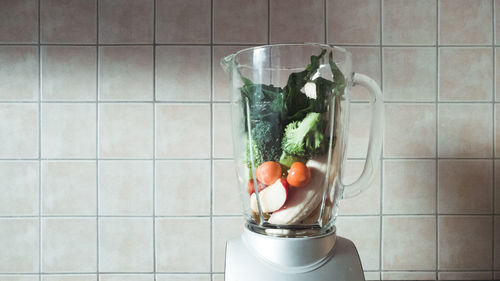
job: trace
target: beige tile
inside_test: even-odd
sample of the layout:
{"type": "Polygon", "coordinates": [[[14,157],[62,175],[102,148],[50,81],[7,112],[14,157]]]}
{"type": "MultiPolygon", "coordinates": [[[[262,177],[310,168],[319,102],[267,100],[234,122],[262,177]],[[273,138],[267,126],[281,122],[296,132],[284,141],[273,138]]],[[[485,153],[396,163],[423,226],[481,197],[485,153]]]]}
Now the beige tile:
{"type": "Polygon", "coordinates": [[[153,43],[153,0],[99,0],[99,43],[153,43]]]}
{"type": "Polygon", "coordinates": [[[12,103],[4,104],[0,103],[0,139],[2,139],[2,144],[0,147],[0,158],[37,158],[39,153],[38,150],[38,104],[20,104],[12,103]]]}
{"type": "Polygon", "coordinates": [[[233,160],[215,160],[213,164],[213,206],[214,214],[219,215],[227,214],[238,215],[242,213],[242,198],[248,198],[246,183],[244,186],[238,185],[237,177],[235,172],[233,160]]]}
{"type": "Polygon", "coordinates": [[[385,104],[385,111],[386,116],[385,121],[385,132],[384,155],[388,157],[432,157],[436,155],[436,112],[435,105],[425,104],[385,104]]]}
{"type": "Polygon", "coordinates": [[[348,134],[347,157],[350,158],[365,158],[367,154],[368,141],[369,135],[370,126],[371,110],[368,104],[353,103],[350,107],[350,121],[348,134]]]}
{"type": "Polygon", "coordinates": [[[337,230],[337,234],[340,236],[345,237],[354,242],[359,253],[364,270],[379,270],[380,244],[380,221],[379,217],[372,216],[374,217],[339,217],[336,224],[337,230]]]}
{"type": "Polygon", "coordinates": [[[250,44],[254,43],[258,44],[266,43],[268,34],[268,1],[264,0],[258,0],[250,2],[242,0],[213,0],[213,39],[214,43],[246,43],[250,44]]]}
{"type": "Polygon", "coordinates": [[[383,256],[382,266],[384,270],[432,270],[436,269],[436,218],[429,216],[417,216],[413,217],[383,217],[383,256]]]}
{"type": "Polygon", "coordinates": [[[42,214],[47,215],[96,215],[96,166],[95,161],[42,161],[42,177],[41,186],[43,195],[42,198],[42,214]]]}
{"type": "Polygon", "coordinates": [[[171,161],[156,161],[156,215],[165,216],[181,216],[210,215],[210,160],[173,160],[171,161]]]}
{"type": "Polygon", "coordinates": [[[213,101],[227,101],[231,100],[232,90],[232,85],[230,82],[230,75],[224,72],[220,64],[221,59],[226,56],[236,52],[250,46],[213,46],[213,62],[212,66],[213,72],[213,101]]]}
{"type": "Polygon", "coordinates": [[[492,126],[493,128],[492,107],[490,104],[440,104],[438,108],[439,114],[438,150],[440,157],[491,157],[493,154],[492,139],[492,126]]]}
{"type": "MultiPolygon", "coordinates": [[[[38,219],[25,218],[27,219],[0,219],[0,254],[0,272],[21,273],[38,273],[39,257],[38,255],[39,241],[38,219]]],[[[2,280],[4,280],[1,275],[2,280]]]]}
{"type": "MultiPolygon", "coordinates": [[[[159,281],[210,281],[212,280],[209,274],[157,274],[156,276],[156,280],[159,281]]],[[[214,281],[219,279],[217,279],[214,274],[214,281]]],[[[225,281],[222,278],[221,281],[225,281]]]]}
{"type": "Polygon", "coordinates": [[[489,214],[493,211],[492,200],[492,190],[493,164],[491,160],[439,160],[439,165],[438,210],[439,214],[489,214]]]}
{"type": "Polygon", "coordinates": [[[221,158],[229,158],[233,157],[232,133],[231,112],[231,104],[213,104],[213,151],[214,157],[221,158]]]}
{"type": "Polygon", "coordinates": [[[153,269],[153,218],[101,218],[99,224],[99,270],[102,272],[151,272],[153,269]]]}
{"type": "Polygon", "coordinates": [[[20,162],[16,161],[0,161],[0,195],[0,215],[6,216],[9,215],[38,215],[39,179],[39,167],[37,162],[33,161],[24,161],[20,162]]]}
{"type": "Polygon", "coordinates": [[[103,215],[153,215],[153,165],[152,161],[99,161],[99,213],[103,215]]]}
{"type": "Polygon", "coordinates": [[[366,272],[365,270],[364,274],[365,280],[381,280],[380,276],[380,272],[366,272]]]}
{"type": "MultiPolygon", "coordinates": [[[[38,48],[35,46],[0,46],[0,74],[0,101],[33,101],[38,99],[39,70],[38,72],[39,63],[38,48]]],[[[0,22],[2,17],[0,15],[0,22]]]]}
{"type": "Polygon", "coordinates": [[[0,275],[1,280],[4,281],[38,281],[39,279],[38,273],[35,277],[35,275],[26,275],[22,274],[24,275],[0,275]]]}
{"type": "Polygon", "coordinates": [[[489,216],[443,216],[438,219],[439,249],[439,263],[438,267],[440,271],[451,270],[490,270],[492,265],[492,218],[489,216]]]}
{"type": "MultiPolygon", "coordinates": [[[[380,49],[377,47],[350,47],[346,49],[352,54],[352,67],[354,72],[365,74],[373,79],[380,85],[381,77],[381,64],[380,49]]],[[[356,101],[361,100],[369,100],[370,96],[368,90],[363,87],[359,86],[360,87],[353,87],[351,90],[351,99],[356,101]]]]}
{"type": "Polygon", "coordinates": [[[210,110],[209,105],[205,104],[174,105],[170,104],[158,104],[156,107],[156,149],[157,157],[162,158],[204,158],[210,156],[210,110]]]}
{"type": "Polygon", "coordinates": [[[494,269],[496,270],[500,270],[500,217],[495,215],[494,220],[494,235],[493,239],[494,247],[494,269]]]}
{"type": "Polygon", "coordinates": [[[436,211],[436,160],[384,160],[384,179],[383,214],[434,214],[436,211]]]}
{"type": "Polygon", "coordinates": [[[151,101],[153,98],[153,51],[152,46],[101,46],[99,52],[99,60],[100,64],[99,71],[99,100],[128,101],[151,101]]]}
{"type": "Polygon", "coordinates": [[[436,43],[436,31],[437,5],[436,0],[383,0],[383,43],[392,45],[411,44],[426,44],[430,45],[436,43]]]}
{"type": "Polygon", "coordinates": [[[224,278],[225,278],[224,275],[225,274],[213,274],[213,281],[225,281],[224,278]]]}
{"type": "Polygon", "coordinates": [[[194,0],[190,1],[178,0],[158,0],[156,3],[156,43],[180,43],[184,44],[188,43],[193,44],[210,43],[211,23],[211,17],[210,13],[211,5],[211,0],[194,0]]]}
{"type": "Polygon", "coordinates": [[[374,0],[353,0],[349,1],[341,0],[327,0],[327,13],[328,35],[327,42],[335,44],[379,44],[380,40],[380,1],[374,0]]]}
{"type": "Polygon", "coordinates": [[[492,1],[486,0],[440,0],[439,14],[440,24],[439,22],[440,30],[440,44],[491,44],[492,40],[492,1]]]}
{"type": "Polygon", "coordinates": [[[97,230],[95,218],[46,218],[42,220],[42,271],[47,273],[58,272],[95,272],[97,263],[97,230]]]}
{"type": "Polygon", "coordinates": [[[103,158],[145,158],[153,156],[153,106],[150,104],[140,104],[129,103],[125,104],[99,104],[99,156],[103,158]]]}
{"type": "Polygon", "coordinates": [[[40,17],[41,43],[96,43],[96,38],[97,18],[96,13],[97,9],[96,5],[98,1],[78,0],[45,0],[40,2],[40,17]]]}
{"type": "Polygon", "coordinates": [[[69,274],[66,274],[62,275],[42,275],[42,281],[95,281],[98,279],[97,278],[96,274],[69,274]]]}
{"type": "Polygon", "coordinates": [[[158,46],[156,49],[156,100],[165,101],[210,101],[210,81],[211,77],[210,68],[210,46],[158,46]]]}
{"type": "Polygon", "coordinates": [[[172,218],[156,219],[156,264],[157,271],[180,272],[210,272],[210,222],[209,218],[192,218],[188,219],[172,218]]]}
{"type": "Polygon", "coordinates": [[[300,43],[307,42],[325,42],[325,33],[324,26],[325,20],[324,5],[324,1],[320,0],[305,1],[297,0],[272,0],[270,3],[270,35],[271,43],[277,43],[296,42],[300,43]],[[293,23],[294,28],[290,28],[291,23],[293,23]]]}
{"type": "MultiPolygon", "coordinates": [[[[373,182],[364,192],[354,198],[342,199],[339,204],[339,215],[374,215],[380,213],[380,173],[377,173],[373,182]]],[[[342,180],[344,184],[351,184],[360,176],[363,169],[365,161],[355,160],[347,160],[345,166],[342,180]]]]}
{"type": "Polygon", "coordinates": [[[389,101],[434,101],[436,96],[436,49],[432,47],[423,47],[419,48],[384,48],[383,52],[384,66],[384,100],[389,101]]]}
{"type": "Polygon", "coordinates": [[[500,214],[500,160],[495,160],[495,172],[494,170],[495,175],[495,179],[494,194],[495,194],[494,201],[495,202],[494,211],[495,214],[500,214]]]}
{"type": "Polygon", "coordinates": [[[443,101],[451,100],[454,101],[488,101],[492,100],[493,66],[493,52],[492,48],[440,48],[439,87],[439,99],[443,101]],[[467,67],[462,67],[467,64],[467,67]]]}
{"type": "Polygon", "coordinates": [[[493,276],[492,272],[439,272],[438,275],[439,276],[439,280],[490,280],[494,277],[493,276]]]}
{"type": "Polygon", "coordinates": [[[434,272],[383,272],[382,275],[382,279],[385,280],[436,280],[436,273],[434,272]]]}
{"type": "Polygon", "coordinates": [[[99,279],[99,280],[104,281],[154,281],[155,279],[153,274],[120,274],[100,274],[99,279]]]}
{"type": "Polygon", "coordinates": [[[241,217],[215,217],[213,220],[213,266],[212,271],[219,272],[223,272],[225,263],[225,249],[227,240],[239,237],[243,233],[245,220],[241,217]]]}
{"type": "Polygon", "coordinates": [[[96,154],[96,104],[77,104],[51,103],[42,105],[41,132],[41,154],[43,158],[95,158],[96,154]]]}
{"type": "Polygon", "coordinates": [[[21,0],[13,1],[5,0],[0,2],[0,43],[36,43],[38,39],[38,1],[34,0],[21,0]]]}
{"type": "Polygon", "coordinates": [[[44,46],[41,51],[42,61],[42,100],[73,101],[96,101],[96,47],[92,46],[44,46]]]}

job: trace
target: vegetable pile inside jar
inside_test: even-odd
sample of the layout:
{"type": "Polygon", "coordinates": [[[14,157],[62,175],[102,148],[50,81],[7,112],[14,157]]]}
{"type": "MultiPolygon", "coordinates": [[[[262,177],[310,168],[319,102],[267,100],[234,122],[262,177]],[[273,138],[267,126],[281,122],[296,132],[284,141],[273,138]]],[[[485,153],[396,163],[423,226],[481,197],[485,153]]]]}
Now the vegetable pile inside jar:
{"type": "MultiPolygon", "coordinates": [[[[329,105],[335,97],[335,106],[345,90],[345,77],[333,61],[332,52],[328,54],[330,68],[333,74],[333,81],[319,76],[320,61],[327,54],[325,49],[317,56],[311,56],[310,62],[303,71],[291,73],[284,88],[262,84],[255,84],[247,78],[241,77],[244,83],[240,90],[242,97],[246,137],[246,163],[248,170],[248,192],[250,196],[250,206],[255,221],[260,223],[259,206],[267,222],[276,225],[302,225],[314,224],[318,219],[323,199],[328,162],[329,147],[335,147],[335,138],[330,122],[334,122],[329,105]]],[[[329,221],[332,212],[323,212],[323,220],[329,221]]],[[[328,199],[324,205],[333,204],[328,199]]]]}

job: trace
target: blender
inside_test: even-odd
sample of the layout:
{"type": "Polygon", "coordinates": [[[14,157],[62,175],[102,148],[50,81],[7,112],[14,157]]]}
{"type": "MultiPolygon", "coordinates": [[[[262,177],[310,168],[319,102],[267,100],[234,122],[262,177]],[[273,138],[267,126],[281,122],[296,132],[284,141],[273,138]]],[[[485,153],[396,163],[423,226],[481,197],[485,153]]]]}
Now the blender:
{"type": "Polygon", "coordinates": [[[231,108],[234,155],[237,177],[237,190],[241,200],[246,223],[242,236],[228,241],[226,245],[225,281],[310,280],[320,281],[333,280],[364,280],[364,274],[356,247],[350,240],[336,235],[335,224],[339,201],[343,198],[356,196],[369,186],[379,168],[381,150],[383,105],[380,88],[374,80],[362,74],[351,72],[351,54],[343,48],[311,43],[307,44],[279,44],[254,47],[241,50],[222,59],[220,64],[230,76],[232,93],[231,108]],[[341,181],[345,161],[349,121],[350,89],[358,84],[370,92],[369,102],[372,108],[370,135],[364,171],[354,183],[346,185],[341,181]]]}

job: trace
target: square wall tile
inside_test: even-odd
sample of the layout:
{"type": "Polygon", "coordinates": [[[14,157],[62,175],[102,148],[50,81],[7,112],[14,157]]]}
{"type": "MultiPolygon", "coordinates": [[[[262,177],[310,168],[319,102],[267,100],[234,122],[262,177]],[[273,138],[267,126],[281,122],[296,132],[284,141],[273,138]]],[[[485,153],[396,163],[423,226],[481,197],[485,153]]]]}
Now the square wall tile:
{"type": "Polygon", "coordinates": [[[500,104],[496,103],[495,102],[494,113],[495,117],[494,118],[495,126],[494,131],[495,129],[495,144],[494,142],[495,157],[499,157],[500,155],[500,104]]]}
{"type": "Polygon", "coordinates": [[[198,216],[210,214],[210,160],[173,160],[171,161],[156,161],[156,215],[165,216],[198,216]]]}
{"type": "Polygon", "coordinates": [[[231,104],[213,104],[213,153],[214,157],[219,158],[232,158],[233,156],[232,134],[231,111],[231,104]]]}
{"type": "Polygon", "coordinates": [[[39,164],[34,161],[0,161],[0,195],[0,216],[19,215],[38,215],[39,181],[39,164]]]}
{"type": "Polygon", "coordinates": [[[327,0],[327,13],[328,35],[327,42],[335,44],[379,44],[380,40],[380,0],[353,0],[349,1],[341,0],[327,0]]]}
{"type": "Polygon", "coordinates": [[[440,0],[439,14],[440,24],[440,44],[492,44],[492,1],[488,0],[440,0]]]}
{"type": "Polygon", "coordinates": [[[240,192],[246,195],[245,198],[248,198],[246,194],[246,185],[243,191],[237,190],[241,188],[236,176],[233,160],[215,160],[213,163],[213,206],[214,214],[219,215],[225,214],[228,215],[240,215],[242,212],[242,206],[240,192]]]}
{"type": "MultiPolygon", "coordinates": [[[[370,77],[376,81],[380,86],[381,76],[381,63],[380,48],[376,47],[350,47],[345,49],[351,52],[352,58],[352,63],[353,71],[357,73],[361,73],[366,75],[370,77]]],[[[370,97],[368,90],[363,87],[353,87],[351,90],[351,100],[357,101],[362,100],[368,101],[370,97]]]]}
{"type": "Polygon", "coordinates": [[[101,46],[99,52],[99,100],[116,101],[149,101],[153,100],[153,46],[101,46]]]}
{"type": "Polygon", "coordinates": [[[99,211],[100,215],[153,215],[153,165],[152,161],[144,161],[99,161],[99,211]]]}
{"type": "Polygon", "coordinates": [[[0,272],[32,273],[39,272],[39,254],[38,256],[39,240],[38,219],[25,218],[27,219],[0,219],[0,272]]]}
{"type": "Polygon", "coordinates": [[[99,156],[103,158],[147,158],[153,156],[153,104],[147,104],[129,103],[125,104],[99,104],[99,156]]]}
{"type": "Polygon", "coordinates": [[[210,43],[211,37],[211,0],[194,0],[190,1],[180,0],[156,0],[156,42],[159,43],[197,44],[210,43]]]}
{"type": "Polygon", "coordinates": [[[494,195],[495,193],[494,202],[495,202],[494,211],[495,214],[500,214],[500,160],[495,160],[495,178],[494,195]]]}
{"type": "MultiPolygon", "coordinates": [[[[495,101],[498,102],[500,101],[500,48],[496,47],[495,50],[495,74],[496,74],[494,78],[495,80],[495,101]]],[[[498,3],[498,6],[500,6],[500,3],[498,3]]],[[[499,16],[500,18],[500,13],[499,16]]]]}
{"type": "Polygon", "coordinates": [[[346,237],[354,242],[359,253],[364,270],[379,270],[380,242],[380,221],[379,217],[339,217],[336,224],[337,230],[337,234],[341,236],[346,237]]]}
{"type": "MultiPolygon", "coordinates": [[[[38,100],[39,69],[39,62],[38,47],[34,46],[0,46],[0,74],[0,101],[34,101],[38,100]]],[[[2,27],[2,16],[0,16],[0,31],[2,27]]],[[[5,0],[0,3],[0,8],[2,4],[5,0]]]]}
{"type": "Polygon", "coordinates": [[[95,272],[97,261],[97,230],[95,218],[53,218],[49,219],[45,218],[42,222],[42,272],[52,273],[53,272],[95,272]]]}
{"type": "Polygon", "coordinates": [[[154,281],[154,275],[152,274],[100,274],[99,279],[101,281],[154,281]]]}
{"type": "Polygon", "coordinates": [[[494,220],[494,238],[493,242],[495,247],[494,250],[494,269],[496,270],[500,270],[500,217],[495,215],[494,220]]]}
{"type": "Polygon", "coordinates": [[[383,257],[382,266],[384,270],[436,270],[436,217],[419,216],[417,217],[383,217],[383,250],[383,257]]]}
{"type": "Polygon", "coordinates": [[[438,218],[439,250],[439,255],[438,270],[490,270],[492,265],[492,216],[442,216],[438,218]]]}
{"type": "Polygon", "coordinates": [[[101,218],[99,224],[99,270],[103,272],[149,272],[153,271],[153,218],[101,218]]]}
{"type": "Polygon", "coordinates": [[[225,248],[227,240],[239,237],[243,233],[245,221],[242,217],[213,217],[213,242],[212,246],[213,252],[213,268],[210,270],[217,272],[223,272],[225,264],[225,248]]]}
{"type": "Polygon", "coordinates": [[[41,43],[96,43],[97,18],[96,14],[97,8],[97,1],[81,0],[45,0],[40,2],[41,6],[40,9],[41,17],[40,21],[41,37],[41,43]]]}
{"type": "Polygon", "coordinates": [[[294,0],[270,0],[270,37],[271,43],[280,43],[295,42],[299,43],[308,42],[325,42],[325,25],[324,0],[314,0],[310,1],[294,0]],[[293,23],[294,28],[290,28],[291,23],[293,23]]]}
{"type": "Polygon", "coordinates": [[[224,57],[246,48],[250,46],[213,46],[213,58],[212,62],[213,76],[213,101],[230,101],[231,99],[232,91],[231,93],[232,85],[230,82],[230,78],[229,74],[225,73],[220,63],[221,59],[224,57]]]}
{"type": "MultiPolygon", "coordinates": [[[[370,185],[367,190],[355,197],[341,200],[339,204],[339,215],[376,215],[380,214],[380,172],[375,175],[373,182],[370,185]]],[[[342,180],[343,184],[347,185],[352,183],[359,178],[364,167],[365,161],[359,160],[347,160],[345,166],[342,180]]]]}
{"type": "Polygon", "coordinates": [[[491,101],[493,96],[492,90],[493,80],[493,48],[440,48],[439,87],[439,100],[444,101],[491,101]],[[467,65],[467,67],[462,66],[467,65]]]}
{"type": "Polygon", "coordinates": [[[213,0],[213,39],[214,43],[233,43],[262,44],[267,42],[268,32],[268,0],[262,0],[248,1],[242,0],[213,0]]]}
{"type": "Polygon", "coordinates": [[[188,219],[170,218],[156,219],[156,265],[157,271],[170,272],[210,272],[210,222],[209,218],[192,218],[188,219]]]}
{"type": "MultiPolygon", "coordinates": [[[[156,280],[159,281],[211,281],[212,279],[210,275],[211,274],[157,274],[156,276],[156,280]]],[[[214,273],[214,275],[214,281],[219,279],[216,277],[214,273]]],[[[222,278],[221,281],[225,281],[222,278]]]]}
{"type": "Polygon", "coordinates": [[[468,158],[485,157],[491,157],[493,154],[493,145],[492,126],[493,128],[492,107],[490,104],[440,104],[438,108],[439,114],[438,150],[440,157],[464,157],[468,158]]]}
{"type": "Polygon", "coordinates": [[[384,100],[389,101],[435,101],[436,93],[436,49],[433,47],[423,47],[419,48],[383,48],[384,71],[384,100]]]}
{"type": "Polygon", "coordinates": [[[383,43],[392,45],[415,44],[425,44],[429,45],[436,44],[437,6],[436,0],[383,0],[383,43]]]}
{"type": "Polygon", "coordinates": [[[154,15],[153,8],[153,0],[99,0],[99,43],[153,43],[153,19],[154,15]]]}
{"type": "Polygon", "coordinates": [[[493,177],[493,162],[490,160],[439,160],[438,169],[439,176],[438,199],[438,212],[441,214],[490,214],[493,209],[492,203],[493,185],[492,181],[493,177]]]}
{"type": "Polygon", "coordinates": [[[213,274],[213,281],[224,281],[224,274],[213,274]]]}
{"type": "Polygon", "coordinates": [[[436,280],[436,273],[434,272],[382,272],[382,280],[413,280],[411,281],[418,280],[436,280]]]}
{"type": "Polygon", "coordinates": [[[66,103],[49,103],[47,104],[42,104],[41,131],[41,154],[43,158],[95,158],[96,154],[96,106],[94,103],[88,104],[66,103]]]}
{"type": "Polygon", "coordinates": [[[0,273],[0,277],[2,281],[39,281],[39,276],[38,273],[35,277],[35,275],[1,275],[0,273]]]}
{"type": "Polygon", "coordinates": [[[206,104],[156,104],[156,156],[160,158],[205,158],[210,157],[210,105],[206,104]]]}
{"type": "Polygon", "coordinates": [[[32,104],[0,103],[0,139],[2,143],[0,147],[0,158],[37,158],[39,153],[38,148],[38,104],[32,104]]]}
{"type": "Polygon", "coordinates": [[[436,160],[384,160],[384,164],[383,171],[384,175],[383,214],[434,214],[436,211],[436,160]]]}
{"type": "Polygon", "coordinates": [[[387,157],[434,157],[436,154],[436,112],[435,105],[425,104],[385,104],[385,111],[386,116],[385,120],[384,155],[387,157]]]}
{"type": "Polygon", "coordinates": [[[495,23],[494,21],[495,27],[495,37],[496,41],[495,44],[499,44],[500,40],[500,0],[494,0],[494,6],[495,12],[494,10],[495,16],[494,14],[495,23]]]}
{"type": "Polygon", "coordinates": [[[369,138],[371,111],[369,104],[355,103],[350,104],[350,120],[348,136],[347,155],[348,158],[365,158],[367,154],[368,140],[369,138]]]}
{"type": "Polygon", "coordinates": [[[96,274],[65,274],[63,275],[42,275],[42,281],[95,281],[98,279],[97,278],[96,274]]]}
{"type": "Polygon", "coordinates": [[[42,205],[42,215],[96,215],[96,165],[95,161],[42,161],[42,205]]]}
{"type": "Polygon", "coordinates": [[[211,74],[210,69],[210,46],[156,46],[156,100],[163,101],[210,101],[211,74]]]}
{"type": "Polygon", "coordinates": [[[493,276],[493,274],[491,271],[489,272],[438,272],[439,280],[492,280],[493,276]]]}
{"type": "Polygon", "coordinates": [[[96,101],[96,63],[97,50],[95,46],[43,46],[41,51],[42,61],[42,100],[59,101],[96,101]]]}
{"type": "Polygon", "coordinates": [[[0,43],[36,43],[38,39],[38,0],[18,0],[14,1],[8,0],[2,0],[0,3],[0,43]]]}

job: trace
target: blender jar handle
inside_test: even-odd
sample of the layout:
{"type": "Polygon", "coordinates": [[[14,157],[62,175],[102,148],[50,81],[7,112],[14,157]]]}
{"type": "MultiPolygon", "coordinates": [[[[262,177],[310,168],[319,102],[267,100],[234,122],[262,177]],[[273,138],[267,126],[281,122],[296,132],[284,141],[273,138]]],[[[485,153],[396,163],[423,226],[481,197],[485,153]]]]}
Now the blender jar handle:
{"type": "Polygon", "coordinates": [[[358,195],[367,188],[368,188],[380,166],[380,159],[382,146],[383,112],[384,108],[383,107],[382,93],[377,83],[369,77],[365,75],[357,73],[354,73],[352,78],[354,86],[359,85],[367,89],[370,93],[371,117],[371,126],[366,160],[363,171],[358,179],[351,184],[344,186],[343,198],[350,198],[358,195]]]}

